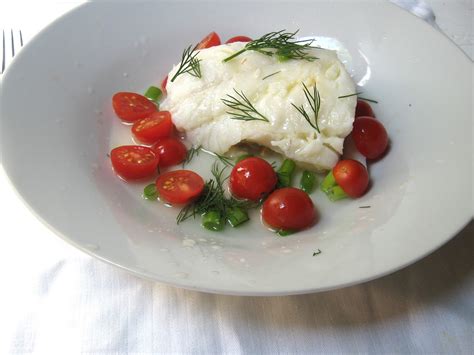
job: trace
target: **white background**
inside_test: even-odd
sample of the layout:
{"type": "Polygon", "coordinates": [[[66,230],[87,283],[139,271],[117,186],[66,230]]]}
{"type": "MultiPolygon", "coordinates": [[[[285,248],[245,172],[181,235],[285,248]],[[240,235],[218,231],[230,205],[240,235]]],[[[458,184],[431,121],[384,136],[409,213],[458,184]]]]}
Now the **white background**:
{"type": "MultiPolygon", "coordinates": [[[[0,276],[3,286],[0,292],[0,353],[76,354],[173,353],[419,353],[473,354],[474,350],[474,267],[472,259],[474,227],[472,223],[444,247],[421,261],[399,272],[371,282],[339,290],[309,295],[269,298],[220,296],[182,290],[139,279],[81,253],[57,237],[37,220],[14,192],[0,166],[0,276]]],[[[5,2],[0,0],[0,28],[8,30],[21,28],[26,42],[40,29],[81,2],[5,2]]],[[[473,32],[473,5],[471,1],[426,1],[434,10],[437,25],[472,58],[473,32]]],[[[409,0],[397,2],[414,3],[409,0]]]]}

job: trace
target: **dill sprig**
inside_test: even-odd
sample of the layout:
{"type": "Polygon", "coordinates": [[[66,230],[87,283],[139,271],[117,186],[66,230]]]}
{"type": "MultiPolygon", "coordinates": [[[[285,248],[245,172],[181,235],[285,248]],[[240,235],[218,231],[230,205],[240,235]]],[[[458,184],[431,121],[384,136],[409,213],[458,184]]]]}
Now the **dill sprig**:
{"type": "Polygon", "coordinates": [[[215,154],[218,159],[226,166],[233,167],[234,165],[234,164],[231,158],[227,157],[228,156],[221,155],[217,153],[212,153],[215,154]]]}
{"type": "Polygon", "coordinates": [[[281,72],[281,70],[279,71],[277,71],[266,76],[262,78],[262,81],[281,72]]]}
{"type": "Polygon", "coordinates": [[[324,142],[326,143],[321,144],[326,147],[335,153],[335,154],[340,155],[340,151],[339,153],[331,144],[324,142]]]}
{"type": "Polygon", "coordinates": [[[193,202],[185,206],[180,212],[177,217],[177,224],[181,223],[189,218],[198,216],[216,207],[221,207],[218,209],[222,209],[223,203],[222,201],[225,199],[223,185],[224,180],[222,176],[226,168],[219,169],[218,163],[214,163],[211,170],[212,174],[215,177],[206,182],[203,192],[199,198],[193,202]]]}
{"type": "Polygon", "coordinates": [[[187,152],[186,158],[182,164],[183,168],[186,164],[190,163],[195,156],[198,156],[202,149],[202,146],[200,145],[197,147],[191,147],[187,152]]]}
{"type": "Polygon", "coordinates": [[[247,51],[253,50],[268,56],[276,55],[282,61],[291,59],[295,59],[311,61],[318,59],[318,58],[311,55],[308,52],[314,40],[296,40],[295,37],[299,30],[292,32],[284,32],[287,30],[280,30],[280,31],[268,33],[257,39],[249,42],[245,45],[243,49],[224,59],[223,61],[227,62],[247,51]]]}
{"type": "Polygon", "coordinates": [[[241,90],[240,94],[234,87],[234,91],[238,97],[227,94],[228,100],[227,98],[221,99],[224,104],[235,111],[231,112],[227,111],[226,113],[232,115],[231,119],[241,120],[248,121],[253,121],[253,120],[269,122],[269,120],[263,115],[257,111],[257,110],[250,101],[241,90]]]}
{"type": "Polygon", "coordinates": [[[320,107],[320,95],[315,83],[313,90],[313,93],[310,92],[306,85],[302,83],[305,96],[313,112],[314,116],[314,123],[311,119],[309,114],[305,110],[303,105],[299,106],[299,107],[292,103],[292,105],[305,119],[319,134],[320,132],[318,122],[318,118],[320,107]]]}
{"type": "Polygon", "coordinates": [[[322,253],[323,252],[319,249],[316,250],[318,251],[313,252],[312,257],[313,255],[313,257],[318,255],[322,253]]]}
{"type": "Polygon", "coordinates": [[[340,96],[337,98],[339,99],[346,98],[354,96],[357,96],[363,93],[361,92],[356,92],[356,93],[340,96]]]}
{"type": "Polygon", "coordinates": [[[179,75],[187,73],[191,75],[196,77],[201,78],[200,60],[195,57],[199,54],[196,51],[196,47],[190,46],[183,51],[181,62],[177,71],[171,80],[172,83],[179,75]]]}
{"type": "Polygon", "coordinates": [[[378,101],[375,100],[362,97],[358,96],[358,94],[359,95],[363,93],[364,92],[356,92],[356,93],[340,96],[339,95],[338,99],[350,97],[355,96],[359,97],[357,98],[359,99],[370,102],[378,104],[378,101]]]}
{"type": "Polygon", "coordinates": [[[367,101],[370,102],[377,104],[378,104],[378,101],[375,100],[362,97],[359,96],[358,98],[361,100],[367,101]]]}
{"type": "Polygon", "coordinates": [[[259,206],[256,202],[240,201],[225,195],[224,183],[229,178],[224,176],[224,173],[227,168],[227,165],[221,168],[217,160],[212,166],[211,171],[213,178],[212,178],[206,182],[203,192],[199,198],[190,204],[186,205],[180,212],[177,217],[177,224],[178,224],[190,218],[194,218],[210,211],[218,211],[226,221],[231,209],[238,208],[245,210],[259,206]]]}

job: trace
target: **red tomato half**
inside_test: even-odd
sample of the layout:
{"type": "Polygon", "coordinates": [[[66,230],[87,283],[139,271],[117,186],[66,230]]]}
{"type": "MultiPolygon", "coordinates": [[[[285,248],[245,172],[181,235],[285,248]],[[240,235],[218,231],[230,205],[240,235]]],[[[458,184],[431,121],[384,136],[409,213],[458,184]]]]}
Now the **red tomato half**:
{"type": "Polygon", "coordinates": [[[226,41],[226,44],[237,42],[249,42],[253,40],[249,37],[245,36],[236,36],[231,38],[226,41]]]}
{"type": "Polygon", "coordinates": [[[219,45],[221,44],[221,41],[217,33],[215,32],[211,32],[203,39],[201,41],[197,46],[197,49],[204,49],[219,45]]]}
{"type": "Polygon", "coordinates": [[[357,117],[353,125],[352,136],[356,147],[361,154],[370,159],[375,159],[381,156],[387,148],[388,144],[388,135],[384,126],[377,120],[368,116],[357,117]]]}
{"type": "Polygon", "coordinates": [[[147,144],[152,144],[156,142],[161,138],[169,137],[173,131],[173,125],[170,112],[166,111],[160,111],[152,113],[149,117],[138,120],[133,124],[132,128],[132,132],[138,141],[147,144]]]}
{"type": "Polygon", "coordinates": [[[357,102],[356,110],[355,115],[356,118],[362,116],[366,116],[375,117],[375,115],[369,103],[363,100],[358,99],[357,102]]]}
{"type": "Polygon", "coordinates": [[[316,212],[313,203],[308,194],[301,190],[296,188],[289,187],[276,190],[268,196],[263,205],[262,212],[262,217],[265,223],[271,227],[276,229],[289,230],[300,230],[309,227],[315,223],[316,217],[316,212]]]}
{"type": "Polygon", "coordinates": [[[339,161],[333,169],[333,174],[337,184],[342,188],[347,195],[354,198],[359,197],[363,195],[367,189],[369,182],[369,176],[367,170],[364,165],[359,162],[355,160],[348,159],[339,161]]]}
{"type": "Polygon", "coordinates": [[[114,169],[117,174],[118,175],[126,180],[134,180],[152,176],[156,171],[159,160],[159,158],[151,148],[140,146],[128,145],[130,146],[121,146],[113,149],[110,154],[111,161],[114,169]]]}
{"type": "Polygon", "coordinates": [[[174,138],[162,138],[152,147],[156,153],[160,158],[159,167],[166,167],[179,164],[185,160],[187,154],[187,150],[185,145],[178,139],[174,138]]]}
{"type": "Polygon", "coordinates": [[[251,157],[242,160],[235,165],[230,175],[230,190],[235,197],[255,201],[259,200],[274,189],[277,183],[277,176],[271,165],[266,161],[257,157],[251,157]]]}
{"type": "Polygon", "coordinates": [[[120,92],[113,95],[112,102],[113,108],[118,117],[124,121],[129,122],[133,122],[139,119],[145,118],[158,109],[155,104],[147,98],[139,94],[128,92],[120,92]]]}
{"type": "Polygon", "coordinates": [[[197,174],[188,170],[176,170],[174,171],[167,172],[159,176],[156,182],[157,191],[162,198],[171,203],[184,204],[189,202],[199,196],[202,192],[204,188],[204,180],[197,174]]]}

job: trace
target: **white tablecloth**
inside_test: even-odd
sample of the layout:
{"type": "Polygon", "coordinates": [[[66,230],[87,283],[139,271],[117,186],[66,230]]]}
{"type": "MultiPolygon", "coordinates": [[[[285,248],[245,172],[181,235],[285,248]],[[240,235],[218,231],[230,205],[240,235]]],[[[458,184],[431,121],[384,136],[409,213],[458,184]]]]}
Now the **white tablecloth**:
{"type": "MultiPolygon", "coordinates": [[[[0,294],[0,353],[70,354],[87,353],[95,354],[154,353],[244,353],[248,354],[305,353],[421,353],[474,354],[474,313],[474,226],[473,222],[440,250],[402,271],[368,283],[339,290],[309,295],[269,298],[220,296],[183,290],[140,279],[81,253],[58,238],[35,218],[10,187],[2,169],[0,169],[0,234],[2,243],[0,259],[0,277],[3,285],[0,294]]],[[[77,5],[77,1],[65,2],[17,4],[0,2],[0,23],[3,28],[22,28],[25,40],[60,14],[77,5]]],[[[473,6],[471,1],[426,1],[435,10],[437,24],[472,58],[472,44],[473,6]]],[[[400,0],[407,4],[414,1],[400,0]]]]}

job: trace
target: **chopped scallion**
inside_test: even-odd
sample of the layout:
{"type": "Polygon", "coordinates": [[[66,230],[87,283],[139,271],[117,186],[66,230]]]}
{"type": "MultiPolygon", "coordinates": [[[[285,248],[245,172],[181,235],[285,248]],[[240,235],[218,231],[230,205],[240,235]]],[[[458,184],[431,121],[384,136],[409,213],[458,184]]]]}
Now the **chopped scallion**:
{"type": "Polygon", "coordinates": [[[229,224],[233,227],[236,227],[249,220],[249,218],[248,214],[244,209],[237,207],[233,207],[227,211],[227,220],[229,224]]]}
{"type": "Polygon", "coordinates": [[[323,192],[328,193],[329,190],[337,185],[336,181],[332,172],[332,169],[326,176],[322,182],[320,187],[323,192]]]}
{"type": "Polygon", "coordinates": [[[328,197],[332,202],[342,199],[347,198],[348,196],[344,191],[337,183],[331,170],[327,175],[321,184],[321,189],[328,197]]]}
{"type": "Polygon", "coordinates": [[[300,186],[302,190],[309,194],[313,191],[314,186],[316,179],[316,177],[314,173],[307,170],[305,170],[302,175],[300,183],[300,186]]]}
{"type": "Polygon", "coordinates": [[[297,231],[291,230],[281,230],[277,231],[277,234],[282,237],[285,237],[295,233],[297,231]]]}
{"type": "Polygon", "coordinates": [[[280,167],[277,172],[278,180],[278,186],[281,187],[287,187],[291,186],[291,181],[293,173],[295,169],[296,165],[294,161],[290,159],[285,159],[280,167]]]}
{"type": "Polygon", "coordinates": [[[326,194],[332,202],[342,199],[347,198],[348,196],[341,187],[337,185],[328,191],[326,194]]]}
{"type": "Polygon", "coordinates": [[[156,102],[157,101],[161,99],[162,95],[163,95],[162,90],[157,87],[153,86],[150,86],[146,91],[144,95],[146,97],[152,101],[156,102]]]}
{"type": "Polygon", "coordinates": [[[156,185],[157,184],[153,183],[146,186],[143,191],[143,196],[145,199],[152,200],[156,200],[158,196],[157,191],[156,185]]]}
{"type": "Polygon", "coordinates": [[[202,215],[202,225],[207,229],[213,231],[219,231],[223,229],[224,227],[224,223],[221,215],[219,211],[213,210],[212,210],[207,212],[202,215]]]}

